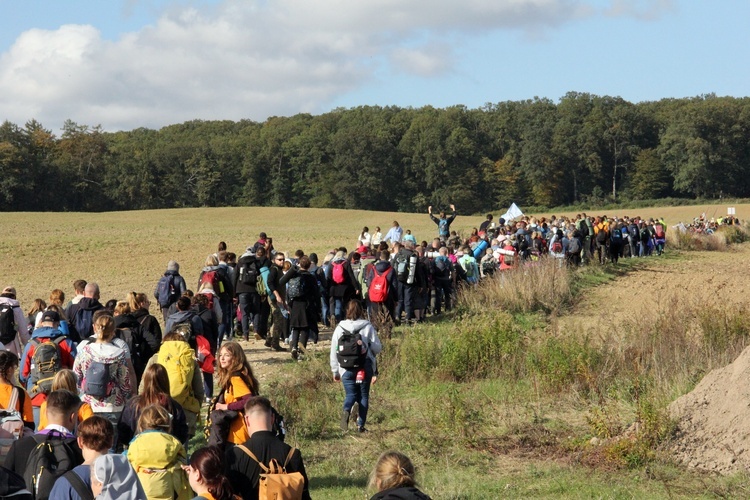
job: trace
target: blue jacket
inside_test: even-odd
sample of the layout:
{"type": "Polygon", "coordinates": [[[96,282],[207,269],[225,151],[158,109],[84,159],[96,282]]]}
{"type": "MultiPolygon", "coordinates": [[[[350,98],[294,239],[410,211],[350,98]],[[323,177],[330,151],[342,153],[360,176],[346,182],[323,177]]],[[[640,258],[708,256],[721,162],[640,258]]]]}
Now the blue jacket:
{"type": "Polygon", "coordinates": [[[400,242],[402,238],[403,230],[400,226],[391,227],[391,228],[388,232],[383,241],[390,241],[393,243],[400,242]]]}
{"type": "Polygon", "coordinates": [[[192,323],[193,332],[195,335],[199,334],[203,335],[203,325],[201,319],[192,311],[177,311],[168,317],[167,319],[165,331],[169,333],[175,325],[189,321],[192,323]]]}
{"type": "MultiPolygon", "coordinates": [[[[81,498],[66,477],[60,477],[55,482],[50,494],[49,498],[59,500],[81,500],[81,498]]],[[[78,475],[89,488],[91,487],[90,474],[90,465],[86,464],[76,466],[73,470],[73,472],[78,475]]]]}

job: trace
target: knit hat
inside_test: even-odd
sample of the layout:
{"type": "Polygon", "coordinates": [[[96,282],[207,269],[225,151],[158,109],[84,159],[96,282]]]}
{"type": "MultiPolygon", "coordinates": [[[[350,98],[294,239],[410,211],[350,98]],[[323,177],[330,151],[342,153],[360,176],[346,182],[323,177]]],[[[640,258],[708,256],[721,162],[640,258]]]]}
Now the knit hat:
{"type": "Polygon", "coordinates": [[[171,259],[168,263],[167,267],[167,271],[172,271],[179,272],[179,265],[176,261],[172,260],[171,259]]]}

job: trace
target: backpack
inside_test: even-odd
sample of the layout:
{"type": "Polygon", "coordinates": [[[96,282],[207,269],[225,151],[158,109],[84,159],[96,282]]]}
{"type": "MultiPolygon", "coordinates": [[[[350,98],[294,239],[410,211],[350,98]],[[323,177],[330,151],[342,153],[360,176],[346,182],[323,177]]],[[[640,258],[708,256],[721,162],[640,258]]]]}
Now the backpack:
{"type": "Polygon", "coordinates": [[[200,367],[203,372],[213,374],[215,370],[214,364],[215,360],[215,357],[212,353],[210,344],[204,335],[196,335],[196,344],[197,348],[196,353],[200,367]]]}
{"type": "Polygon", "coordinates": [[[216,270],[211,270],[203,273],[201,277],[200,284],[210,283],[212,286],[215,293],[218,294],[224,293],[224,285],[221,279],[220,273],[216,270]]]}
{"type": "Polygon", "coordinates": [[[583,239],[589,236],[589,230],[588,225],[587,225],[585,220],[581,220],[581,221],[578,228],[579,233],[583,239]]]}
{"type": "Polygon", "coordinates": [[[315,272],[315,275],[317,282],[320,295],[322,296],[326,293],[327,287],[327,280],[325,275],[325,271],[322,267],[318,267],[315,272]]]}
{"type": "MultiPolygon", "coordinates": [[[[515,254],[503,254],[503,263],[506,265],[510,266],[514,265],[515,261],[515,254]]],[[[515,249],[511,246],[507,246],[503,248],[505,249],[503,250],[511,250],[515,251],[515,249]]]]}
{"type": "Polygon", "coordinates": [[[399,251],[396,255],[394,259],[394,267],[396,270],[398,282],[406,283],[408,279],[410,271],[410,252],[405,252],[399,251]]]}
{"type": "Polygon", "coordinates": [[[606,242],[607,235],[607,231],[603,228],[604,227],[600,228],[596,235],[596,242],[601,244],[606,242]]]}
{"type": "Polygon", "coordinates": [[[270,270],[267,266],[263,266],[259,269],[259,273],[256,285],[256,291],[262,298],[266,296],[271,296],[273,295],[268,284],[270,270]]]}
{"type": "Polygon", "coordinates": [[[345,277],[344,260],[340,260],[332,263],[332,279],[333,283],[337,285],[346,283],[345,277]]]}
{"type": "MultiPolygon", "coordinates": [[[[184,337],[186,341],[191,342],[194,338],[192,319],[176,324],[172,327],[172,331],[179,333],[184,337]]],[[[213,302],[210,299],[209,302],[213,302]]],[[[211,310],[213,310],[211,304],[211,310]]]]}
{"type": "Polygon", "coordinates": [[[256,259],[250,259],[245,261],[242,266],[239,266],[239,280],[242,284],[251,286],[256,285],[259,274],[257,263],[256,259]]]}
{"type": "Polygon", "coordinates": [[[389,278],[392,268],[390,267],[381,274],[373,265],[373,277],[369,286],[368,295],[370,301],[376,303],[383,303],[388,299],[389,289],[389,278]]]}
{"type": "Polygon", "coordinates": [[[276,459],[272,459],[267,467],[260,462],[254,454],[245,445],[236,445],[260,466],[263,472],[259,475],[258,496],[258,500],[298,500],[302,499],[304,490],[304,478],[300,472],[296,472],[290,473],[286,472],[286,468],[296,448],[291,448],[287,456],[283,465],[280,465],[276,459]]]}
{"type": "Polygon", "coordinates": [[[34,435],[33,438],[37,444],[30,453],[23,477],[28,489],[36,500],[48,499],[55,481],[66,472],[72,469],[81,462],[70,444],[60,437],[54,437],[52,433],[45,435],[34,435]]]}
{"type": "Polygon", "coordinates": [[[475,278],[475,268],[473,259],[470,256],[466,255],[461,258],[459,262],[461,266],[464,270],[467,278],[475,278]]]}
{"type": "Polygon", "coordinates": [[[179,403],[188,411],[197,413],[200,409],[200,405],[193,394],[192,387],[192,383],[195,367],[194,352],[186,342],[176,341],[170,341],[163,344],[158,354],[157,362],[165,367],[169,378],[170,392],[171,397],[179,403]]]}
{"type": "Polygon", "coordinates": [[[174,285],[174,275],[170,274],[161,277],[157,285],[158,304],[162,308],[168,308],[172,303],[176,302],[179,297],[178,291],[174,285]]]}
{"type": "Polygon", "coordinates": [[[563,250],[563,246],[561,241],[558,237],[552,245],[551,251],[555,253],[561,253],[563,250]]]}
{"type": "Polygon", "coordinates": [[[363,368],[365,364],[367,356],[366,357],[367,350],[357,329],[352,333],[341,326],[343,332],[339,338],[337,346],[337,358],[339,365],[343,368],[348,369],[363,368]]]}
{"type": "Polygon", "coordinates": [[[615,227],[612,231],[610,237],[612,242],[616,243],[620,243],[622,240],[622,235],[621,230],[615,227]]]}
{"type": "Polygon", "coordinates": [[[580,242],[578,238],[573,237],[569,239],[568,246],[568,254],[577,254],[581,251],[581,247],[580,242]]]}
{"type": "Polygon", "coordinates": [[[0,304],[0,342],[7,344],[12,343],[16,336],[15,323],[13,309],[15,307],[8,303],[0,304]]]}
{"type": "Polygon", "coordinates": [[[84,393],[96,398],[102,399],[108,397],[111,393],[114,385],[111,374],[111,363],[104,363],[100,361],[92,361],[87,368],[84,375],[83,383],[84,393]]]}
{"type": "Polygon", "coordinates": [[[437,277],[446,278],[450,276],[450,271],[451,265],[450,261],[447,257],[443,256],[439,256],[433,261],[435,270],[433,274],[437,277]]]}
{"type": "Polygon", "coordinates": [[[34,351],[31,360],[30,375],[30,379],[33,385],[30,391],[30,396],[34,397],[38,394],[49,394],[52,389],[52,382],[55,374],[62,369],[60,343],[66,339],[62,335],[54,338],[41,341],[33,338],[30,341],[34,347],[34,351]]]}
{"type": "Polygon", "coordinates": [[[90,336],[93,332],[93,310],[80,308],[76,311],[72,322],[81,339],[90,336]]]}
{"type": "Polygon", "coordinates": [[[298,275],[290,279],[287,285],[286,296],[288,300],[299,299],[305,297],[306,293],[305,281],[302,274],[298,274],[298,275]]]}
{"type": "Polygon", "coordinates": [[[20,414],[23,407],[23,396],[19,387],[13,387],[7,409],[0,410],[0,457],[3,461],[9,452],[13,443],[24,436],[25,428],[24,423],[20,414]]]}

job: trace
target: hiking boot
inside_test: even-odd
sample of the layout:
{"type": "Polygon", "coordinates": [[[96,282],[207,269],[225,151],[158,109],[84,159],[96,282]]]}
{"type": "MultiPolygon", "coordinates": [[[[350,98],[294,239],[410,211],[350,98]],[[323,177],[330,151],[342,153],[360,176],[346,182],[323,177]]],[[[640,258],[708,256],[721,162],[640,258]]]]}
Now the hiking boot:
{"type": "Polygon", "coordinates": [[[297,348],[293,348],[291,352],[291,357],[295,360],[297,360],[299,357],[299,353],[297,348]]]}
{"type": "Polygon", "coordinates": [[[282,347],[278,344],[274,345],[270,345],[271,349],[277,352],[285,352],[287,351],[286,348],[282,347]]]}
{"type": "Polygon", "coordinates": [[[271,343],[270,339],[267,338],[265,342],[264,341],[264,346],[267,347],[272,347],[272,343],[271,343]]]}
{"type": "Polygon", "coordinates": [[[346,431],[348,430],[348,425],[350,417],[350,412],[346,411],[347,410],[342,410],[340,425],[341,430],[346,431]]]}
{"type": "Polygon", "coordinates": [[[358,426],[358,432],[360,433],[364,433],[369,431],[363,426],[358,426]]]}

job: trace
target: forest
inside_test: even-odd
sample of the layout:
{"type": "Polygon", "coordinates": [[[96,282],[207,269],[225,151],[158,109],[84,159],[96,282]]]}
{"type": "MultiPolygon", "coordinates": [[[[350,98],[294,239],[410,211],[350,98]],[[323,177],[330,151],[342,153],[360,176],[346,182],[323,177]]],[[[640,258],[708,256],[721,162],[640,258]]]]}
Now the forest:
{"type": "Polygon", "coordinates": [[[592,204],[669,197],[687,198],[750,197],[750,99],[712,95],[635,103],[620,98],[570,92],[556,102],[546,98],[502,102],[468,110],[466,106],[409,108],[369,106],[334,110],[320,115],[300,114],[289,117],[272,117],[264,121],[193,121],[153,129],[107,132],[103,128],[66,121],[59,136],[33,119],[22,126],[5,121],[0,127],[0,209],[4,211],[105,211],[210,206],[290,206],[414,212],[455,203],[461,213],[477,213],[516,204],[552,207],[582,202],[592,204]]]}

